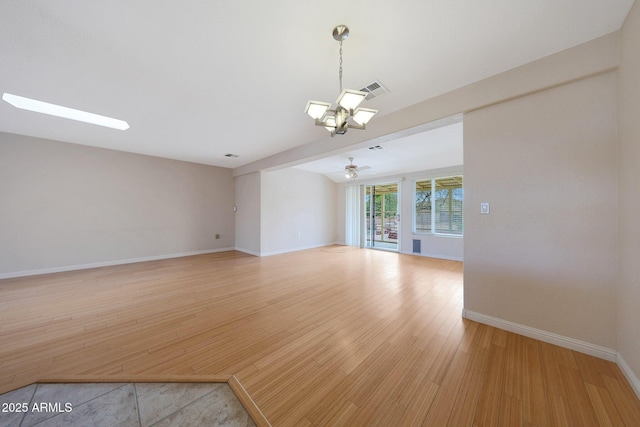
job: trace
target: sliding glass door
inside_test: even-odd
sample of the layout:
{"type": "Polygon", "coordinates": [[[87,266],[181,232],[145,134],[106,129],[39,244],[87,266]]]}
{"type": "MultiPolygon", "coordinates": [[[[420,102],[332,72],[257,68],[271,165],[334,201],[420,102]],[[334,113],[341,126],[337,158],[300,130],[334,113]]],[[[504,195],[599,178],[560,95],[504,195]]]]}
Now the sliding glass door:
{"type": "Polygon", "coordinates": [[[398,182],[388,184],[374,184],[365,186],[365,247],[398,251],[398,246],[400,229],[399,202],[398,192],[399,186],[398,182]]]}

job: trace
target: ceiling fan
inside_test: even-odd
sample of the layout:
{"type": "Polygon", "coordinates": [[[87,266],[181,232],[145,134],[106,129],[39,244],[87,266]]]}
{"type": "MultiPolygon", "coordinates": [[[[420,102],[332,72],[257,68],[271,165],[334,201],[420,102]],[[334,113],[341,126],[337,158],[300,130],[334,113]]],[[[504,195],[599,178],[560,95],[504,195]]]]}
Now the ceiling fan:
{"type": "Polygon", "coordinates": [[[358,166],[353,164],[354,157],[349,157],[350,164],[345,166],[345,177],[349,179],[355,179],[358,175],[358,173],[367,170],[371,169],[371,167],[369,166],[358,167],[358,166]]]}

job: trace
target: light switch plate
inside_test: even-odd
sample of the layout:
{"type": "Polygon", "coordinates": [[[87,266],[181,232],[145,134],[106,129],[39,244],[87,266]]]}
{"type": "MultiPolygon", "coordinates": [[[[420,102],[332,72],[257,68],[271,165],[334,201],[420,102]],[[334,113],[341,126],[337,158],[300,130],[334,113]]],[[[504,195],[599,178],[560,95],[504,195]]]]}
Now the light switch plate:
{"type": "Polygon", "coordinates": [[[488,202],[482,202],[480,205],[480,213],[483,214],[489,214],[490,212],[490,206],[488,202]]]}

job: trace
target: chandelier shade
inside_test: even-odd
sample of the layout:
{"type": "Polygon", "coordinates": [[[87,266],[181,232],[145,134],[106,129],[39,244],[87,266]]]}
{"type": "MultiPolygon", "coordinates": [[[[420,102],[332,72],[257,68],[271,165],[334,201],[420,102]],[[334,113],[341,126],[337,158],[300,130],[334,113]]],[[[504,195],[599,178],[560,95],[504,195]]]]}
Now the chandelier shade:
{"type": "Polygon", "coordinates": [[[366,108],[357,108],[354,113],[353,120],[357,123],[361,125],[366,125],[369,121],[377,112],[377,110],[370,109],[366,108]]]}
{"type": "Polygon", "coordinates": [[[335,115],[327,115],[320,121],[321,123],[328,131],[333,132],[336,128],[336,120],[335,115]]]}
{"type": "Polygon", "coordinates": [[[311,118],[316,119],[321,119],[325,113],[332,105],[329,103],[317,101],[312,101],[310,100],[307,104],[305,111],[311,118]]]}
{"type": "Polygon", "coordinates": [[[341,93],[336,102],[341,106],[347,110],[355,110],[364,100],[368,93],[354,90],[346,89],[341,93]]]}
{"type": "Polygon", "coordinates": [[[343,25],[339,25],[334,28],[333,33],[333,38],[340,43],[340,56],[339,79],[341,92],[336,101],[336,107],[332,108],[333,104],[319,101],[308,101],[305,111],[310,117],[314,119],[317,126],[322,126],[330,132],[332,137],[336,134],[345,134],[349,128],[364,130],[366,125],[370,120],[378,111],[373,109],[359,107],[369,93],[363,91],[348,89],[342,89],[342,43],[349,37],[349,30],[347,26],[343,25]]]}

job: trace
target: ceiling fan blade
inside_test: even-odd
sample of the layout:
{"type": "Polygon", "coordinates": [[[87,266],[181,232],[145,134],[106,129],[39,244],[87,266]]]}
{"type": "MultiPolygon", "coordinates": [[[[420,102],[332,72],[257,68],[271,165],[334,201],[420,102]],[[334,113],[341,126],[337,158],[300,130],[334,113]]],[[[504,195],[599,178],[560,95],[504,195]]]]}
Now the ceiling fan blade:
{"type": "Polygon", "coordinates": [[[374,170],[369,168],[363,171],[359,170],[356,172],[360,175],[374,175],[377,173],[374,170]]]}

